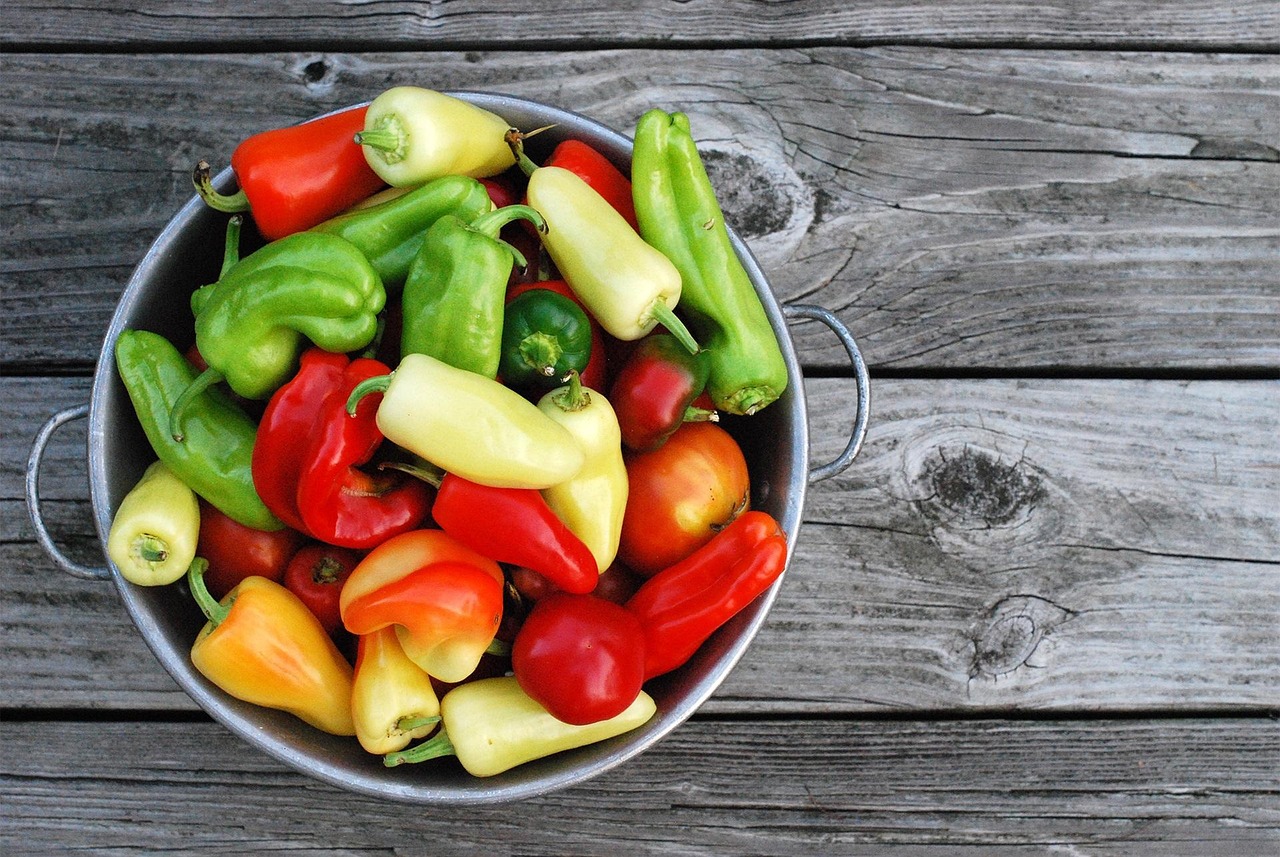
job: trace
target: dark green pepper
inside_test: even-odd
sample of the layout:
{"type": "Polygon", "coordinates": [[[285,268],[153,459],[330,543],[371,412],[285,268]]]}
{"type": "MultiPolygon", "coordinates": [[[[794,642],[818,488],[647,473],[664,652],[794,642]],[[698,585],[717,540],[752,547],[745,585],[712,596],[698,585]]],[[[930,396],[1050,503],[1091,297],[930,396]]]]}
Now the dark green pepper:
{"type": "Polygon", "coordinates": [[[313,230],[337,235],[349,241],[362,251],[378,273],[387,289],[392,291],[402,287],[428,228],[444,214],[453,214],[468,222],[491,211],[492,205],[487,189],[476,179],[459,175],[450,175],[432,181],[395,198],[371,206],[355,208],[316,226],[313,230]]]}
{"type": "Polygon", "coordinates": [[[514,263],[523,267],[527,262],[519,251],[498,237],[503,226],[517,219],[525,219],[544,229],[543,217],[527,205],[510,205],[491,212],[469,223],[453,215],[444,215],[431,226],[410,269],[403,292],[403,324],[400,355],[425,354],[453,366],[495,379],[500,361],[505,293],[514,263]]]}
{"type": "Polygon", "coordinates": [[[273,242],[235,263],[216,283],[193,294],[193,305],[199,308],[195,321],[196,347],[209,367],[177,402],[171,418],[174,437],[183,436],[183,416],[188,400],[209,385],[225,379],[233,391],[248,399],[266,399],[291,376],[297,367],[298,357],[307,339],[326,351],[342,353],[363,349],[374,339],[386,297],[381,279],[359,249],[345,239],[327,233],[301,232],[273,242]]]}
{"type": "Polygon", "coordinates": [[[788,375],[785,361],[760,299],[729,238],[721,210],[690,131],[687,115],[652,109],[640,117],[635,137],[632,168],[633,195],[642,237],[669,257],[680,273],[683,287],[679,307],[708,357],[710,375],[707,388],[716,407],[733,414],[752,414],[777,399],[787,387],[788,375]]]}
{"type": "Polygon", "coordinates": [[[505,383],[522,391],[545,392],[560,385],[572,369],[582,374],[591,356],[592,332],[589,319],[583,309],[570,298],[547,289],[533,289],[521,293],[506,305],[502,326],[502,343],[499,373],[505,383]]]}
{"type": "Polygon", "coordinates": [[[176,401],[196,381],[197,370],[167,339],[153,332],[128,330],[120,334],[115,345],[116,366],[145,433],[158,458],[195,492],[235,521],[258,530],[279,531],[284,525],[263,504],[254,487],[251,464],[257,426],[251,418],[217,389],[206,389],[188,401],[185,416],[186,439],[179,443],[172,438],[168,418],[176,401]]]}

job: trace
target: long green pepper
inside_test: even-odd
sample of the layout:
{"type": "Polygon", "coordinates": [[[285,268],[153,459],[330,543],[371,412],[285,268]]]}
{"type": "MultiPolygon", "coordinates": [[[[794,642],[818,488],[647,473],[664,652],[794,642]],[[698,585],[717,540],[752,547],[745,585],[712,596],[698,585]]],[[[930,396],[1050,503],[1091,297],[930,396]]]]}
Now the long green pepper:
{"type": "Polygon", "coordinates": [[[752,414],[776,400],[787,387],[788,375],[783,355],[759,297],[730,240],[721,209],[691,134],[687,115],[652,108],[639,119],[634,144],[632,170],[633,195],[641,236],[673,261],[681,276],[683,288],[680,307],[706,354],[711,369],[707,388],[717,409],[736,414],[752,414]]]}
{"type": "Polygon", "coordinates": [[[197,378],[196,368],[164,337],[149,331],[126,330],[119,335],[115,347],[117,369],[148,440],[159,459],[191,489],[228,516],[249,527],[272,532],[284,526],[263,504],[253,484],[251,462],[257,427],[253,420],[216,389],[205,389],[189,401],[184,417],[185,441],[174,441],[169,428],[169,417],[175,403],[197,378]]]}
{"type": "Polygon", "coordinates": [[[503,226],[520,218],[530,221],[541,231],[546,227],[540,214],[526,205],[508,205],[468,222],[452,215],[443,216],[430,227],[408,274],[403,293],[403,324],[400,355],[425,354],[456,367],[495,379],[501,358],[505,294],[514,263],[524,267],[526,261],[517,249],[498,237],[503,226]]]}
{"type": "Polygon", "coordinates": [[[369,207],[350,210],[314,227],[313,231],[337,235],[349,241],[362,251],[382,279],[385,288],[392,290],[401,288],[430,226],[444,214],[452,214],[469,222],[489,212],[493,206],[486,187],[473,177],[450,175],[431,181],[400,196],[369,207]]]}

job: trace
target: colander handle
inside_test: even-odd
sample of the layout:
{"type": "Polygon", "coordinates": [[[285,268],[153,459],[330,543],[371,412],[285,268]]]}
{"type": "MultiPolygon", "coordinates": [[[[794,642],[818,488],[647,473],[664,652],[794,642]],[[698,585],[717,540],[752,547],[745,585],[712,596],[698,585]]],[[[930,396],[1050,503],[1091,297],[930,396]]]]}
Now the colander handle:
{"type": "Polygon", "coordinates": [[[55,544],[42,515],[39,498],[39,477],[41,461],[50,438],[61,427],[69,422],[87,417],[90,405],[85,404],[63,410],[50,417],[42,427],[34,440],[28,460],[25,478],[26,502],[37,539],[48,555],[63,571],[76,577],[94,580],[110,579],[110,568],[85,566],[66,557],[55,544]]]}
{"type": "Polygon", "coordinates": [[[843,323],[829,310],[821,306],[804,304],[786,304],[781,307],[785,317],[815,320],[823,323],[837,335],[849,356],[853,368],[856,387],[856,407],[850,436],[844,449],[835,459],[826,464],[810,468],[809,482],[814,483],[837,475],[849,467],[860,450],[867,430],[870,401],[870,385],[868,371],[854,337],[843,323]]]}

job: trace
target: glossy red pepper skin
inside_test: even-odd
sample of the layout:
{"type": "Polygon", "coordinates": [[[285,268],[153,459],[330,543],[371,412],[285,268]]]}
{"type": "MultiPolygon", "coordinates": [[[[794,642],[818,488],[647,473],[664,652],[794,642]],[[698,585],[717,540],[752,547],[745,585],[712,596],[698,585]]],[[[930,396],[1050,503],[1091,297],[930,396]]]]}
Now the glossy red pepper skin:
{"type": "Polygon", "coordinates": [[[360,146],[353,142],[354,135],[364,127],[366,108],[356,107],[290,127],[269,130],[252,136],[241,142],[232,155],[231,166],[248,201],[253,219],[263,237],[270,241],[313,227],[373,194],[385,184],[368,165],[360,146]]]}
{"type": "Polygon", "coordinates": [[[524,566],[538,572],[563,591],[578,594],[593,592],[599,578],[597,563],[589,548],[557,517],[539,491],[534,489],[491,487],[474,482],[447,472],[441,481],[432,510],[432,516],[441,529],[461,543],[498,562],[524,566]]]}
{"type": "Polygon", "coordinates": [[[611,385],[609,399],[617,415],[624,445],[633,451],[644,452],[659,448],[687,420],[706,420],[714,418],[714,411],[691,409],[694,401],[703,393],[709,376],[709,366],[702,351],[693,355],[671,335],[655,334],[640,341],[619,370],[611,385]]]}
{"type": "Polygon", "coordinates": [[[638,229],[630,179],[601,153],[583,141],[575,139],[568,139],[559,143],[545,162],[543,166],[557,166],[575,173],[604,198],[621,214],[634,229],[638,229]]]}
{"type": "Polygon", "coordinates": [[[787,540],[776,520],[764,512],[753,510],[743,513],[694,554],[651,577],[625,605],[639,619],[645,634],[645,681],[682,666],[713,633],[768,588],[784,571],[787,559],[787,540]]]}
{"type": "Polygon", "coordinates": [[[363,556],[360,552],[347,548],[313,543],[302,547],[293,557],[285,570],[282,582],[317,617],[327,633],[333,636],[342,628],[340,609],[340,596],[343,585],[363,556]]]}
{"type": "Polygon", "coordinates": [[[520,283],[510,287],[506,293],[505,300],[508,304],[517,297],[527,291],[538,289],[546,289],[571,299],[586,313],[591,330],[591,353],[587,363],[580,375],[580,379],[583,385],[594,390],[604,390],[607,382],[607,361],[606,334],[596,320],[572,291],[564,280],[545,280],[520,283]]]}
{"type": "Polygon", "coordinates": [[[346,398],[360,381],[390,372],[384,363],[365,357],[351,362],[346,356],[312,348],[303,353],[297,375],[273,395],[260,422],[253,457],[254,483],[268,508],[293,527],[327,544],[367,550],[393,536],[416,528],[426,518],[431,506],[431,491],[424,483],[397,473],[370,474],[361,470],[382,444],[383,437],[376,425],[377,398],[362,401],[354,417],[346,414],[346,398]]]}
{"type": "Polygon", "coordinates": [[[273,531],[262,531],[237,522],[204,500],[200,500],[200,528],[196,553],[208,563],[203,580],[211,594],[220,600],[246,577],[259,576],[281,583],[290,561],[306,540],[302,533],[288,527],[273,531]]]}

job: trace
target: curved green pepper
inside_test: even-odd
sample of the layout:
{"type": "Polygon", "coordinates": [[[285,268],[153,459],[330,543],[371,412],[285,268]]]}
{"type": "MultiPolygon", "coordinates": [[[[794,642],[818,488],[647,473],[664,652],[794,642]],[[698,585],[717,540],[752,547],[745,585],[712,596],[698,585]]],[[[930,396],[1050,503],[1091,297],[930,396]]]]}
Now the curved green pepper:
{"type": "Polygon", "coordinates": [[[522,204],[500,208],[469,223],[453,215],[444,215],[431,226],[410,269],[403,292],[403,327],[401,337],[401,355],[424,354],[459,368],[495,379],[500,361],[504,299],[513,264],[526,265],[526,261],[517,249],[498,237],[503,226],[517,219],[527,219],[542,230],[545,224],[537,211],[522,204]]]}
{"type": "Polygon", "coordinates": [[[641,116],[635,136],[632,169],[633,195],[642,237],[669,257],[680,273],[683,286],[680,307],[703,349],[707,350],[710,374],[707,388],[716,407],[733,414],[752,414],[776,400],[787,387],[788,373],[781,350],[758,295],[729,238],[721,210],[690,131],[687,115],[654,109],[641,116]]]}
{"type": "Polygon", "coordinates": [[[280,530],[284,525],[264,506],[253,484],[251,462],[257,427],[253,420],[217,390],[205,389],[188,402],[185,418],[186,439],[182,443],[174,440],[169,429],[169,416],[177,400],[197,378],[196,368],[165,338],[152,332],[128,330],[120,333],[115,346],[117,368],[145,434],[159,459],[195,492],[231,518],[247,526],[264,531],[280,530]]]}
{"type": "Polygon", "coordinates": [[[450,175],[431,181],[400,196],[368,207],[349,210],[316,226],[312,230],[337,235],[351,242],[364,253],[389,290],[401,287],[429,227],[444,214],[453,214],[468,222],[490,211],[493,205],[484,185],[473,177],[450,175]]]}
{"type": "Polygon", "coordinates": [[[534,289],[521,293],[507,304],[503,317],[499,372],[506,383],[518,389],[544,392],[560,385],[571,370],[582,374],[591,356],[592,334],[590,322],[584,310],[570,298],[547,289],[534,289]]]}
{"type": "Polygon", "coordinates": [[[373,341],[387,296],[379,275],[356,246],[337,235],[304,231],[273,242],[234,264],[213,286],[200,289],[195,327],[197,349],[209,367],[176,402],[171,418],[174,437],[182,440],[184,414],[190,399],[209,385],[225,379],[233,391],[248,399],[266,399],[294,373],[306,338],[324,350],[341,353],[360,350],[373,341]]]}

